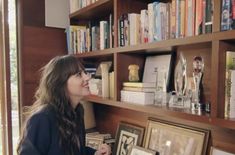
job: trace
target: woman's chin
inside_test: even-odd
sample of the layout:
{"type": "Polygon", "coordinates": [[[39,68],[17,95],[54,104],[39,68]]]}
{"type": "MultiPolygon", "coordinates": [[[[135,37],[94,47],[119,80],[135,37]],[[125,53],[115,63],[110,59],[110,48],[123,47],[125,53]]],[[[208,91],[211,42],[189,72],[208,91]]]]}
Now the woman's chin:
{"type": "Polygon", "coordinates": [[[85,96],[89,96],[90,95],[90,91],[86,91],[86,93],[85,91],[83,95],[85,96]]]}

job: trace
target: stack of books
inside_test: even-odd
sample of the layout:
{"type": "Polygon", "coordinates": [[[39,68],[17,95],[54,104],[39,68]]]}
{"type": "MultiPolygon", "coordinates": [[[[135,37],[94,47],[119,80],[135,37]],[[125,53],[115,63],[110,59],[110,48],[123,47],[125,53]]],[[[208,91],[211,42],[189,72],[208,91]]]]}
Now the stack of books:
{"type": "Polygon", "coordinates": [[[121,101],[126,102],[134,103],[136,104],[147,105],[154,104],[155,88],[154,84],[152,83],[133,82],[124,82],[123,85],[123,89],[121,91],[121,101]]]}
{"type": "Polygon", "coordinates": [[[110,145],[111,148],[111,150],[115,142],[115,139],[110,136],[112,135],[108,133],[104,134],[100,134],[99,132],[90,132],[92,133],[87,133],[86,136],[86,146],[90,147],[97,150],[98,148],[99,150],[100,145],[106,143],[104,144],[110,145]]]}

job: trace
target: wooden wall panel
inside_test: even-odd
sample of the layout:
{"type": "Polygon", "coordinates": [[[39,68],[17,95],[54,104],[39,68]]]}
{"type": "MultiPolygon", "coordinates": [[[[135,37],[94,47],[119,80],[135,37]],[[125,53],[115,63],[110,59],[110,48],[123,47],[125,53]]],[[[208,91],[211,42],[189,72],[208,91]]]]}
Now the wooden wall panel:
{"type": "Polygon", "coordinates": [[[38,85],[40,77],[39,70],[48,62],[54,57],[58,55],[63,55],[67,53],[66,50],[66,34],[64,33],[64,29],[60,29],[30,26],[23,26],[22,38],[21,43],[22,41],[21,48],[22,48],[21,53],[21,70],[20,72],[22,76],[22,92],[23,90],[22,97],[22,106],[29,105],[33,104],[33,99],[34,93],[38,85]]]}
{"type": "Polygon", "coordinates": [[[23,74],[25,83],[26,82],[35,82],[39,80],[39,69],[45,65],[50,59],[58,55],[62,55],[66,53],[66,36],[63,29],[41,28],[25,26],[23,30],[24,30],[23,37],[24,35],[22,58],[23,66],[24,70],[23,74]]]}

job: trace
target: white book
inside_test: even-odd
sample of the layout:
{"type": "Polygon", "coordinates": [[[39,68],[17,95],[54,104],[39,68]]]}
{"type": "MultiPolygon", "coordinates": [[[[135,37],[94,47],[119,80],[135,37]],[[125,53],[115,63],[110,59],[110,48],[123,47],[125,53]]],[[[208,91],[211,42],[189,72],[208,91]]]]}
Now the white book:
{"type": "Polygon", "coordinates": [[[123,87],[123,90],[130,91],[143,92],[155,92],[156,90],[156,88],[152,87],[147,88],[145,87],[123,87]]]}
{"type": "Polygon", "coordinates": [[[110,94],[110,98],[113,99],[114,99],[114,87],[115,89],[114,84],[114,72],[110,72],[109,75],[109,84],[110,94]]]}
{"type": "Polygon", "coordinates": [[[149,3],[151,4],[148,4],[148,21],[149,21],[148,25],[149,23],[148,28],[148,40],[149,42],[153,42],[153,29],[154,25],[153,27],[154,23],[154,14],[153,16],[154,12],[154,8],[153,3],[149,3]]]}
{"type": "Polygon", "coordinates": [[[104,49],[104,25],[103,22],[105,21],[100,21],[100,50],[104,49]]]}
{"type": "Polygon", "coordinates": [[[128,16],[130,24],[130,45],[135,45],[139,43],[139,28],[140,30],[139,24],[140,18],[140,14],[132,13],[130,14],[128,14],[128,16]]]}
{"type": "Polygon", "coordinates": [[[79,8],[79,1],[77,0],[70,0],[70,13],[72,13],[78,10],[79,8]]]}
{"type": "Polygon", "coordinates": [[[121,101],[123,102],[127,102],[136,104],[145,105],[150,105],[154,104],[154,93],[152,92],[141,92],[127,91],[121,90],[121,101]]]}
{"type": "Polygon", "coordinates": [[[147,43],[148,41],[148,11],[146,10],[141,10],[140,19],[140,33],[141,43],[147,43]]]}

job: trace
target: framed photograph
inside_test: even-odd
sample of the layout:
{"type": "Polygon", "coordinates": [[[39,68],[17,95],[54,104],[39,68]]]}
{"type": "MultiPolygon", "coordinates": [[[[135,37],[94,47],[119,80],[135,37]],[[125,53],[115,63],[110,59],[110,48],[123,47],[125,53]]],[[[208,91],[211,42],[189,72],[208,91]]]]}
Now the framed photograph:
{"type": "Polygon", "coordinates": [[[144,133],[144,128],[142,127],[136,126],[128,123],[122,122],[120,122],[119,125],[118,129],[116,133],[116,142],[114,147],[114,151],[113,151],[115,155],[128,155],[128,153],[134,144],[140,146],[142,142],[144,133]]]}
{"type": "Polygon", "coordinates": [[[207,130],[186,126],[185,126],[178,124],[155,119],[152,119],[148,120],[147,130],[145,142],[145,148],[157,151],[161,154],[168,155],[176,154],[178,155],[182,154],[187,155],[205,155],[209,137],[209,130],[207,130]]]}
{"type": "Polygon", "coordinates": [[[235,154],[227,152],[228,151],[221,150],[217,148],[213,147],[211,147],[210,151],[210,155],[235,155],[235,154]]]}
{"type": "Polygon", "coordinates": [[[146,149],[142,147],[137,146],[133,146],[129,152],[129,154],[127,155],[156,155],[156,151],[151,151],[153,150],[146,149]]]}
{"type": "Polygon", "coordinates": [[[155,85],[159,91],[165,91],[163,92],[169,91],[169,84],[171,73],[172,68],[173,54],[175,53],[167,53],[169,54],[160,55],[148,56],[146,57],[144,70],[143,77],[143,82],[146,83],[153,83],[154,87],[155,85]]]}
{"type": "Polygon", "coordinates": [[[90,138],[86,138],[86,146],[90,147],[97,150],[98,148],[99,150],[100,145],[103,144],[104,140],[105,139],[99,138],[92,138],[88,137],[90,138]]]}

